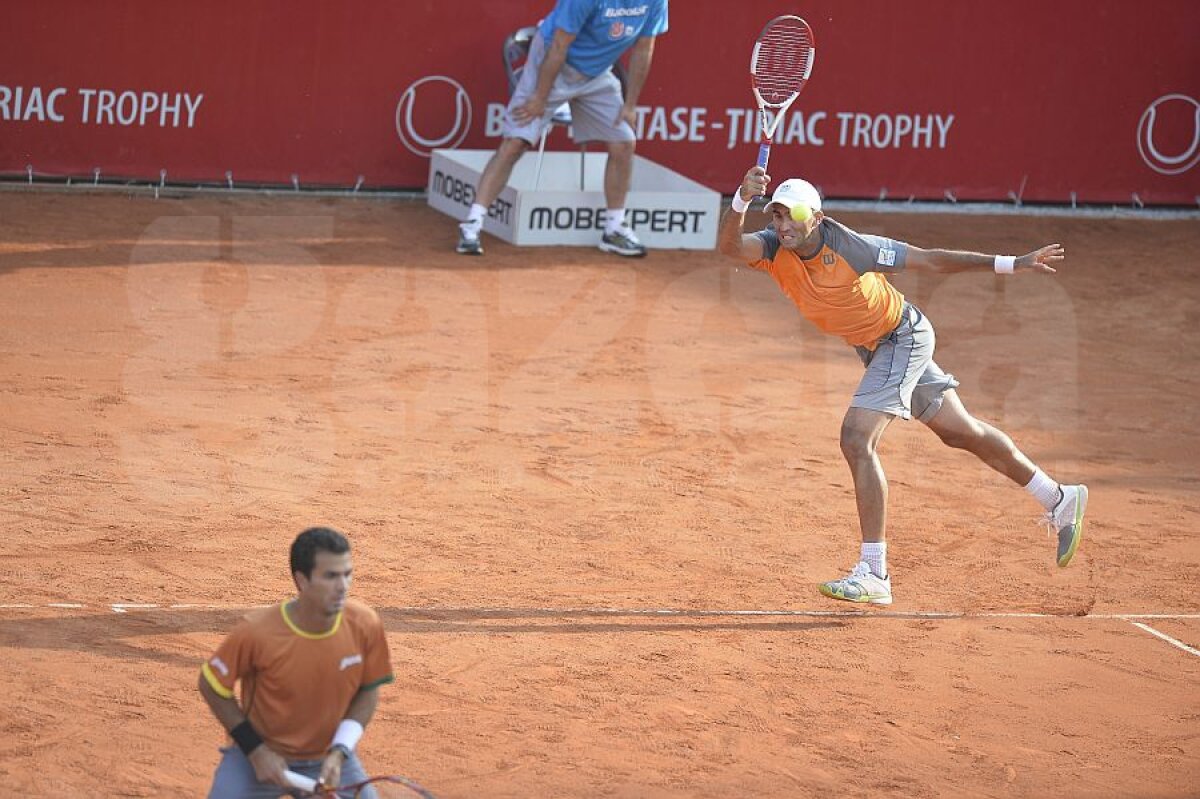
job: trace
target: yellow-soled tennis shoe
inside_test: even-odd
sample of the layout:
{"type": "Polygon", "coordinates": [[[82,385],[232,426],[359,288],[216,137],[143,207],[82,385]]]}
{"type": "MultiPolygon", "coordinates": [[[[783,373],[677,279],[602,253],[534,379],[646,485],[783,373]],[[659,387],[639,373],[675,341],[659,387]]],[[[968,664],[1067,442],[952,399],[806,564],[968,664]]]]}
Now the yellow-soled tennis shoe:
{"type": "Polygon", "coordinates": [[[859,562],[848,576],[839,579],[823,583],[819,587],[821,594],[828,597],[849,602],[888,605],[892,604],[892,594],[890,584],[890,576],[882,578],[875,576],[866,562],[859,562]]]}
{"type": "Polygon", "coordinates": [[[1084,485],[1062,485],[1061,489],[1063,497],[1051,512],[1047,513],[1044,520],[1057,535],[1057,566],[1062,567],[1068,566],[1075,554],[1082,536],[1085,512],[1088,499],[1088,488],[1084,485]]]}

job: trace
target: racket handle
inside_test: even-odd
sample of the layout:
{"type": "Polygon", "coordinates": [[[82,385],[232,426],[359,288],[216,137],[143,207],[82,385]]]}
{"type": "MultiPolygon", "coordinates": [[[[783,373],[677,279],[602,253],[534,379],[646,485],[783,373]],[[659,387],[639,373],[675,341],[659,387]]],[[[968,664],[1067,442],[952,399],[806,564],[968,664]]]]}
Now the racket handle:
{"type": "Polygon", "coordinates": [[[757,165],[765,170],[768,164],[770,153],[771,144],[769,140],[761,142],[757,161],[757,165]]]}
{"type": "Polygon", "coordinates": [[[285,770],[285,778],[291,787],[297,788],[311,793],[316,789],[316,780],[290,770],[285,770]]]}

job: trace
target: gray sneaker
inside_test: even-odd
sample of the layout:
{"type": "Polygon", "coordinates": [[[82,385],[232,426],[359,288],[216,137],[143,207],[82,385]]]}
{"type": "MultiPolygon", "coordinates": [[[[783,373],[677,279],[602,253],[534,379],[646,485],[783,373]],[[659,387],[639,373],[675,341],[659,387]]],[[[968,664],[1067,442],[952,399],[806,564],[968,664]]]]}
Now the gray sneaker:
{"type": "Polygon", "coordinates": [[[479,256],[483,255],[483,249],[480,238],[480,228],[468,223],[462,223],[459,225],[460,231],[460,237],[456,249],[457,253],[462,254],[479,256]]]}
{"type": "Polygon", "coordinates": [[[598,248],[603,251],[614,253],[626,257],[642,257],[646,255],[647,251],[630,228],[624,225],[611,233],[604,233],[598,248]]]}
{"type": "Polygon", "coordinates": [[[1084,524],[1084,516],[1088,499],[1088,488],[1084,485],[1061,485],[1062,498],[1052,511],[1048,512],[1044,518],[1045,523],[1057,534],[1057,566],[1066,567],[1073,558],[1081,538],[1084,524]]]}

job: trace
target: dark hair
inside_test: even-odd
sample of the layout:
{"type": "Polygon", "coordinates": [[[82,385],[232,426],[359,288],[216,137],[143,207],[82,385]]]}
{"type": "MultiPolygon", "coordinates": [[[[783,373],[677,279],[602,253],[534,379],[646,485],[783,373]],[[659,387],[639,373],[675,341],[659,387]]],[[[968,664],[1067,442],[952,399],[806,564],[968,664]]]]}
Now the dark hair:
{"type": "Polygon", "coordinates": [[[347,539],[338,531],[328,527],[313,527],[305,530],[297,536],[291,547],[290,554],[291,573],[301,572],[309,578],[314,567],[317,552],[322,551],[338,554],[350,552],[350,545],[347,539]]]}

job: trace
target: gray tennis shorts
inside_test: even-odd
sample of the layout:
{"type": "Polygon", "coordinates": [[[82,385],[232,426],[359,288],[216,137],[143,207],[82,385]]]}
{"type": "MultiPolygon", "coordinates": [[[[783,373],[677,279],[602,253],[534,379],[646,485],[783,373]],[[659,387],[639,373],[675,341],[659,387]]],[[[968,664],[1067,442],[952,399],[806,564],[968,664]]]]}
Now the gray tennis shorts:
{"type": "MultiPolygon", "coordinates": [[[[222,758],[214,775],[212,786],[208,795],[209,799],[278,799],[281,795],[300,796],[300,791],[288,791],[279,787],[258,782],[252,765],[236,746],[221,747],[222,758]]],[[[341,775],[341,785],[349,785],[366,780],[367,776],[355,752],[343,764],[341,775]]],[[[289,761],[287,768],[315,780],[320,774],[322,760],[289,761]]],[[[378,799],[378,792],[370,785],[359,795],[364,799],[378,799]]]]}
{"type": "Polygon", "coordinates": [[[945,391],[960,385],[954,376],[944,372],[933,360],[936,336],[931,323],[915,306],[905,302],[899,324],[891,333],[880,340],[874,352],[862,346],[855,348],[866,367],[866,371],[849,406],[879,411],[908,419],[914,416],[920,421],[928,423],[941,408],[945,391]]]}
{"type": "Polygon", "coordinates": [[[536,87],[538,69],[544,58],[545,43],[540,33],[533,38],[526,64],[522,71],[507,108],[502,127],[502,135],[507,138],[520,138],[533,145],[537,144],[555,112],[564,103],[569,103],[572,117],[572,137],[578,143],[594,141],[613,142],[635,140],[635,133],[628,123],[618,120],[623,101],[620,83],[610,68],[594,78],[584,75],[565,63],[551,88],[543,118],[519,126],[512,120],[512,111],[526,102],[536,87]]]}

